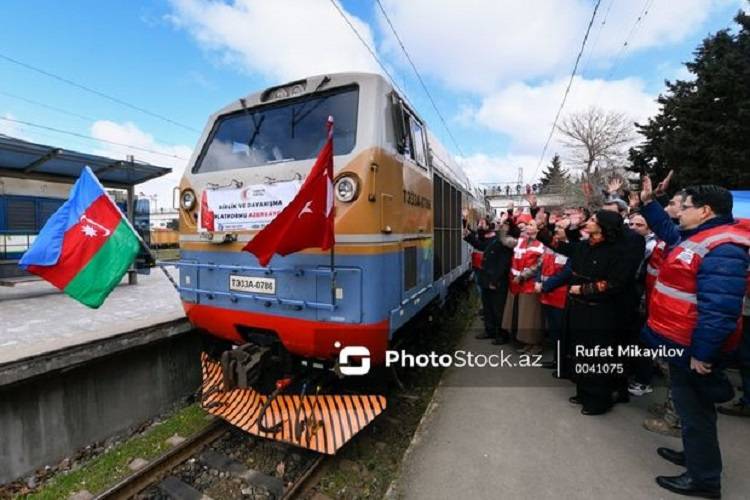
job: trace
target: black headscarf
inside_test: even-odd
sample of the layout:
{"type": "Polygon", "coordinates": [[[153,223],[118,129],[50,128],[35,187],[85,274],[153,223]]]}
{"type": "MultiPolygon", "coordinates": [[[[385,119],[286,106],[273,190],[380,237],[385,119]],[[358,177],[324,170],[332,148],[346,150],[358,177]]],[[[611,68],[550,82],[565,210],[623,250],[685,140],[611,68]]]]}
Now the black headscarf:
{"type": "Polygon", "coordinates": [[[619,213],[601,209],[596,212],[597,223],[602,228],[602,235],[606,241],[614,242],[622,236],[623,226],[623,220],[619,213]]]}

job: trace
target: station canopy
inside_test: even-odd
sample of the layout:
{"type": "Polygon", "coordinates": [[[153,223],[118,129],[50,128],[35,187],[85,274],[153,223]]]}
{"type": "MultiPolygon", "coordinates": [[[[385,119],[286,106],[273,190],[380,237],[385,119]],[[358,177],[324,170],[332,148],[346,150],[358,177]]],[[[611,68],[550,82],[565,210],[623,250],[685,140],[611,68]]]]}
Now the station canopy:
{"type": "Polygon", "coordinates": [[[112,188],[126,189],[169,173],[172,169],[141,162],[121,160],[78,152],[56,147],[32,143],[0,134],[0,177],[11,177],[52,182],[72,183],[77,180],[84,166],[88,165],[103,185],[112,188]]]}

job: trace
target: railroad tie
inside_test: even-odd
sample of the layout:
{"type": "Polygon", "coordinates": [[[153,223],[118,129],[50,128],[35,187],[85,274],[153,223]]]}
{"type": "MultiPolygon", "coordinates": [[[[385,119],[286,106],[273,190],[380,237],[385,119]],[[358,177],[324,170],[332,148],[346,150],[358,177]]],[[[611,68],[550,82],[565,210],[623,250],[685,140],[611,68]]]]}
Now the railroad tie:
{"type": "Polygon", "coordinates": [[[201,454],[200,461],[207,466],[211,468],[219,471],[228,473],[234,477],[241,479],[249,484],[262,487],[267,490],[277,498],[281,498],[284,491],[284,482],[280,479],[266,474],[256,470],[250,469],[240,462],[224,455],[213,450],[207,450],[201,454]]]}
{"type": "Polygon", "coordinates": [[[158,484],[159,489],[171,498],[178,500],[213,500],[211,497],[206,495],[173,476],[168,476],[158,484]]]}

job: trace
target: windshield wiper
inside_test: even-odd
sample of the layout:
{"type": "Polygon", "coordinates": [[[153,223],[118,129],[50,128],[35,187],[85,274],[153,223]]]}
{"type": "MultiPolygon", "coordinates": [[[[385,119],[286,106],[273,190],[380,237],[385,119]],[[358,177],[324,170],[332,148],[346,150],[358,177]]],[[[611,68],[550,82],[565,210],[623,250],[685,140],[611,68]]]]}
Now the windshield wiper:
{"type": "MultiPolygon", "coordinates": [[[[312,100],[309,100],[303,103],[297,111],[293,106],[292,108],[291,138],[294,138],[294,133],[296,125],[298,124],[330,96],[326,96],[321,99],[310,109],[303,113],[312,100]]],[[[331,78],[326,75],[311,93],[313,95],[325,85],[330,82],[331,78]]]]}
{"type": "Polygon", "coordinates": [[[265,118],[265,114],[261,116],[259,122],[258,120],[256,124],[256,115],[251,115],[254,125],[254,129],[252,134],[248,142],[248,148],[251,148],[260,131],[260,128],[265,118]]]}

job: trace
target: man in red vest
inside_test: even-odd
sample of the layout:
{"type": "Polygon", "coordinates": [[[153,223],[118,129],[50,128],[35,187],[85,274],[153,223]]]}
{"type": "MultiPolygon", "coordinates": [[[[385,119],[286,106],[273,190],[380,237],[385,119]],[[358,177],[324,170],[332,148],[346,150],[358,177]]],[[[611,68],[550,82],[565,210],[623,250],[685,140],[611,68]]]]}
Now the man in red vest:
{"type": "MultiPolygon", "coordinates": [[[[558,254],[548,247],[545,247],[541,266],[538,273],[535,291],[540,294],[540,300],[546,323],[546,327],[548,334],[555,345],[555,355],[552,361],[542,363],[544,367],[557,370],[558,366],[557,359],[564,354],[557,352],[558,341],[561,341],[564,319],[564,311],[567,300],[568,289],[567,282],[571,271],[569,265],[566,269],[568,258],[562,254],[558,254]]],[[[567,241],[566,231],[569,221],[559,220],[555,222],[555,232],[552,240],[567,241]]]]}
{"type": "Polygon", "coordinates": [[[667,250],[649,299],[649,317],[642,333],[643,340],[656,347],[673,350],[666,357],[669,364],[674,404],[682,422],[683,452],[660,447],[657,451],[662,458],[688,469],[679,476],[660,476],[655,479],[660,486],[678,494],[711,498],[720,498],[722,463],[717,433],[715,404],[732,400],[733,387],[722,370],[723,355],[736,348],[739,342],[741,308],[747,285],[746,277],[749,262],[750,231],[736,223],[732,215],[732,193],[721,187],[708,185],[686,188],[678,229],[662,207],[654,202],[650,178],[645,177],[640,200],[644,203],[642,213],[655,234],[666,243],[667,250]]]}

